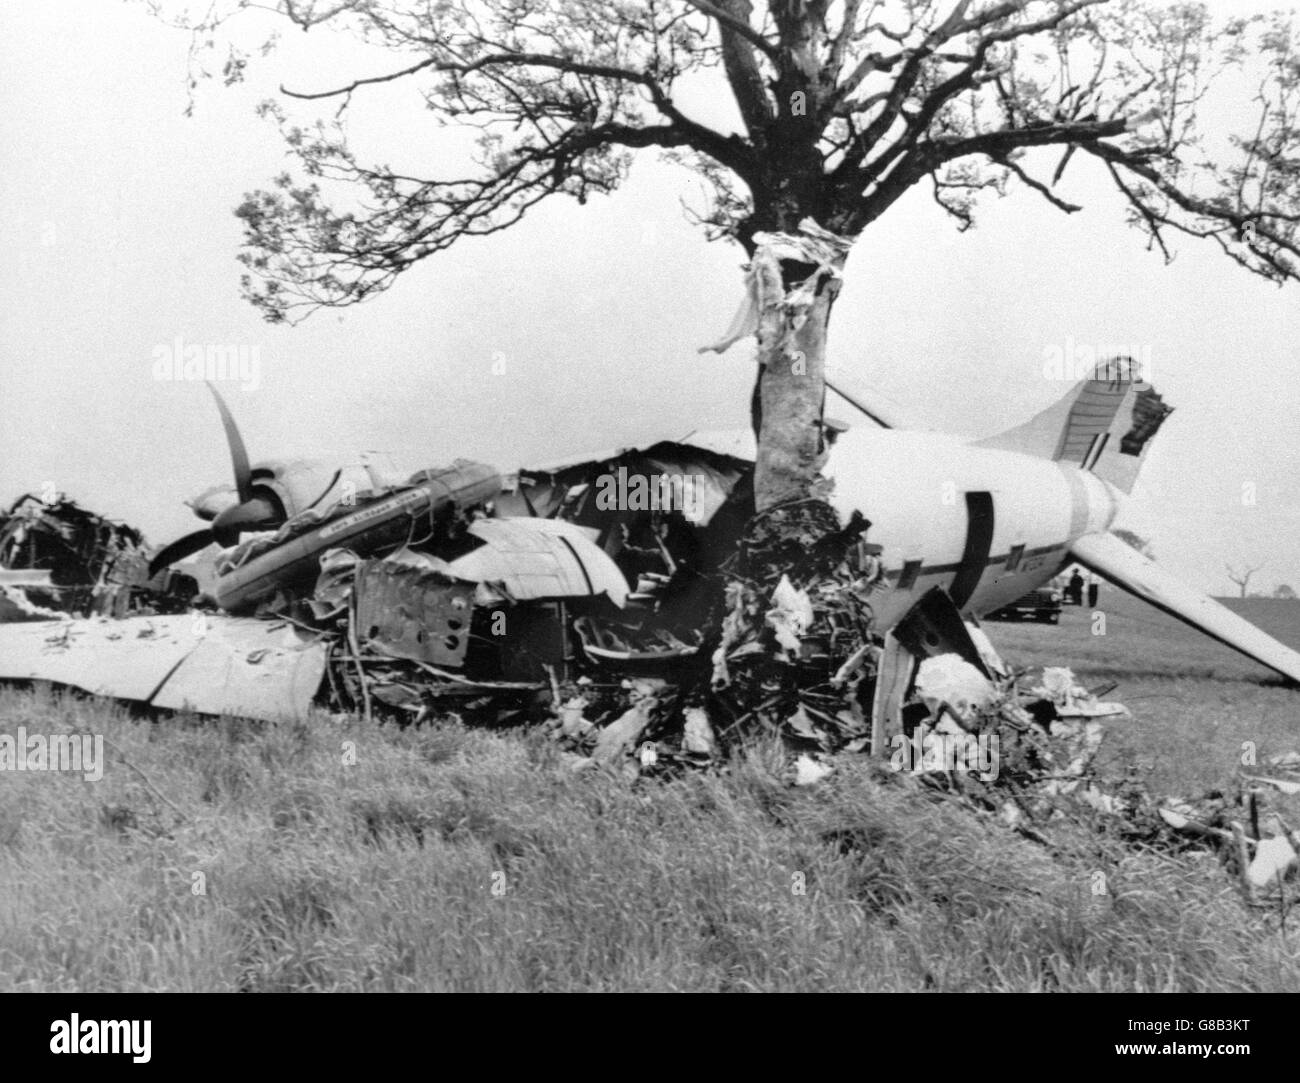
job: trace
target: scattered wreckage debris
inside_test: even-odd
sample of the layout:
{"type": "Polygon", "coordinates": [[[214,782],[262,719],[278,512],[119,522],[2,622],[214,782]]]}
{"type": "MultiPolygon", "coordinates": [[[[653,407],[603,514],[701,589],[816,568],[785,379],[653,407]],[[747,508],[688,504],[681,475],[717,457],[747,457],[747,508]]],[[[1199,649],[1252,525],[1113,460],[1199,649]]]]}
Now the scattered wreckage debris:
{"type": "Polygon", "coordinates": [[[1079,684],[1067,667],[1046,667],[1036,684],[1008,671],[987,672],[955,653],[930,656],[916,668],[915,680],[882,755],[888,756],[893,776],[992,816],[1028,839],[1053,848],[1057,829],[1071,824],[1114,836],[1126,844],[1173,853],[1194,850],[1215,853],[1241,884],[1246,903],[1285,914],[1300,896],[1286,881],[1295,877],[1300,839],[1277,808],[1265,809],[1270,798],[1300,794],[1300,752],[1275,756],[1267,762],[1269,777],[1240,773],[1233,788],[1211,791],[1194,799],[1153,796],[1133,773],[1108,778],[1097,771],[1096,761],[1105,736],[1105,721],[1131,717],[1121,704],[1103,701],[1079,684]]]}
{"type": "Polygon", "coordinates": [[[197,590],[197,582],[179,570],[170,570],[151,578],[148,569],[148,551],[140,531],[87,511],[61,494],[51,493],[47,497],[26,493],[0,514],[0,622],[46,620],[64,615],[121,617],[136,613],[173,613],[183,611],[197,590]]]}
{"type": "MultiPolygon", "coordinates": [[[[439,469],[402,473],[373,455],[334,468],[298,463],[251,465],[229,412],[216,395],[231,452],[235,485],[209,490],[193,506],[211,525],[165,547],[142,572],[144,539],[62,501],[20,500],[0,522],[4,598],[21,622],[0,625],[0,677],[49,680],[162,707],[272,719],[301,718],[312,701],[414,723],[442,714],[494,723],[542,719],[575,764],[651,776],[720,763],[727,748],[756,734],[781,734],[791,751],[792,784],[814,786],[828,776],[830,753],[915,751],[907,777],[985,808],[1032,837],[1065,808],[1116,817],[1122,833],[1234,840],[1253,886],[1287,858],[1283,845],[1236,827],[1223,809],[1155,803],[1130,786],[1105,787],[1090,773],[1105,719],[1124,711],[1077,689],[1067,671],[1046,670],[1041,685],[1023,691],[967,612],[976,583],[967,574],[921,594],[919,559],[886,570],[865,518],[830,501],[830,487],[754,515],[752,453],[729,434],[704,434],[529,468],[509,476],[465,459],[439,469]],[[225,545],[207,602],[186,615],[143,617],[136,606],[177,601],[148,574],[215,541],[225,545]],[[997,737],[998,771],[926,767],[926,746],[979,751],[997,737]],[[79,620],[53,615],[90,612],[124,618],[79,620]]],[[[1281,768],[1247,783],[1254,795],[1292,785],[1281,768]]],[[[1095,539],[1072,543],[1104,566],[1109,559],[1095,539]]],[[[969,534],[979,523],[980,500],[968,500],[969,534]]],[[[1069,539],[1039,554],[1064,555],[1069,539]]],[[[984,557],[961,570],[983,573],[984,557]]]]}
{"type": "Polygon", "coordinates": [[[885,586],[881,563],[861,518],[831,532],[810,528],[808,508],[769,517],[770,532],[741,530],[750,519],[744,461],[679,443],[500,478],[486,467],[462,462],[424,475],[443,495],[402,504],[401,517],[358,514],[388,503],[317,505],[224,555],[223,575],[246,568],[295,539],[311,539],[313,560],[265,583],[264,570],[239,582],[250,616],[212,612],[76,619],[39,601],[72,573],[29,538],[56,536],[73,555],[99,554],[95,583],[121,584],[110,575],[115,552],[144,561],[138,534],[98,533],[100,549],[80,549],[78,526],[96,526],[95,516],[46,519],[51,510],[20,501],[4,522],[5,555],[23,560],[0,575],[4,598],[30,618],[5,630],[0,677],[48,680],[161,708],[276,720],[303,719],[314,701],[417,723],[439,714],[500,724],[541,719],[575,770],[611,769],[632,780],[723,764],[727,745],[759,733],[781,734],[790,753],[790,785],[815,788],[833,777],[835,752],[870,752],[927,793],[958,800],[1047,846],[1061,824],[1081,823],[1140,846],[1219,853],[1251,904],[1286,911],[1300,840],[1270,798],[1300,794],[1300,754],[1275,758],[1235,787],[1191,800],[1152,797],[1135,778],[1105,779],[1094,769],[1105,723],[1128,713],[1079,686],[1068,669],[1047,668],[1034,683],[1008,669],[981,630],[935,587],[882,637],[874,633],[872,599],[885,586]],[[684,507],[601,508],[595,502],[603,477],[667,467],[702,467],[715,484],[687,515],[684,507]],[[319,549],[321,529],[338,523],[344,545],[319,549]]]}

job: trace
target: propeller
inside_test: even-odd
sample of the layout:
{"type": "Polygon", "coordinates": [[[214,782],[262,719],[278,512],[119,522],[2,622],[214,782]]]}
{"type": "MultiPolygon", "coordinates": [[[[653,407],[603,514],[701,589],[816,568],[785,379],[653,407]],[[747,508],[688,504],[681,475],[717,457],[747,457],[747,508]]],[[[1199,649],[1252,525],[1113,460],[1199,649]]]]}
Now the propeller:
{"type": "Polygon", "coordinates": [[[213,519],[211,526],[184,536],[170,543],[151,559],[148,570],[151,577],[162,569],[203,549],[214,541],[223,547],[235,546],[243,532],[271,529],[285,522],[284,510],[275,494],[254,487],[248,453],[233,417],[227,405],[211,382],[205,381],[217,405],[230,451],[238,499],[238,503],[224,509],[213,519]]]}

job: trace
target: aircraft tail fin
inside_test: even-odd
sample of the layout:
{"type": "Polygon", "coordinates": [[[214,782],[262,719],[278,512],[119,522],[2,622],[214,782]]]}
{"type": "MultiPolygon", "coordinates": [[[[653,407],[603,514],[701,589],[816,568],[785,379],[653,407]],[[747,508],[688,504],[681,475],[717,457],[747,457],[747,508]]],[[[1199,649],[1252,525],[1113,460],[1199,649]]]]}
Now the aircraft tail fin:
{"type": "Polygon", "coordinates": [[[1068,463],[1090,471],[1126,494],[1132,489],[1151,440],[1171,410],[1149,384],[1142,379],[1139,364],[1124,356],[1097,363],[1092,376],[1084,379],[1064,397],[1023,424],[998,435],[975,442],[973,446],[1007,450],[1068,463]]]}

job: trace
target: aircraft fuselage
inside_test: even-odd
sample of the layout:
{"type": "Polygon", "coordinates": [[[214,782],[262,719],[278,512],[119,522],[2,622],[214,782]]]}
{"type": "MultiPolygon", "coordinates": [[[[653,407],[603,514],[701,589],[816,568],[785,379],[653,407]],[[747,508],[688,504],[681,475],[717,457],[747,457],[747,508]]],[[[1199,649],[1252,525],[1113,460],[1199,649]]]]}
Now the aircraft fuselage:
{"type": "Polygon", "coordinates": [[[836,484],[831,499],[844,519],[856,509],[872,522],[867,540],[879,546],[890,589],[872,600],[879,627],[890,628],[926,592],[936,586],[945,588],[962,611],[978,615],[998,609],[1051,579],[1068,560],[1068,547],[1081,535],[1107,529],[1119,510],[1123,496],[1089,472],[1075,466],[1006,451],[972,447],[948,435],[855,427],[839,436],[824,471],[836,484]]]}

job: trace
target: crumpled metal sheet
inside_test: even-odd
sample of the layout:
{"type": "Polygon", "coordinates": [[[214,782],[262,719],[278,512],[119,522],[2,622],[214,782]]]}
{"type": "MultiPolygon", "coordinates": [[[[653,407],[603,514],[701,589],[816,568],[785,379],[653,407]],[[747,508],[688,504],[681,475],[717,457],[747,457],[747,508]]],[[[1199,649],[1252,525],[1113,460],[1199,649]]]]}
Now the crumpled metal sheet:
{"type": "Polygon", "coordinates": [[[150,703],[163,709],[189,709],[203,714],[233,714],[270,721],[303,718],[324,674],[326,647],[286,625],[246,618],[184,614],[107,620],[65,620],[0,625],[0,678],[45,680],[67,685],[95,694],[150,703]]]}
{"type": "MultiPolygon", "coordinates": [[[[549,491],[541,479],[548,475],[564,477],[572,487],[585,473],[587,483],[599,483],[599,474],[616,471],[620,466],[627,467],[629,474],[664,475],[695,478],[697,503],[696,525],[707,526],[755,457],[755,443],[752,431],[744,429],[693,433],[680,441],[665,441],[586,454],[553,461],[521,471],[521,477],[532,479],[533,484],[522,484],[537,517],[546,517],[553,513],[559,502],[556,494],[549,491]]],[[[503,499],[498,497],[498,507],[502,507],[503,499]]]]}
{"type": "Polygon", "coordinates": [[[746,295],[727,330],[717,342],[700,348],[698,352],[724,352],[741,339],[757,333],[762,312],[767,308],[782,305],[791,316],[802,313],[810,304],[819,280],[824,273],[838,278],[854,239],[843,237],[823,228],[812,218],[806,217],[798,224],[798,233],[759,232],[754,235],[755,256],[746,269],[746,295]],[[784,259],[816,265],[817,270],[799,285],[788,290],[784,288],[779,265],[784,259]]]}
{"type": "Polygon", "coordinates": [[[289,625],[248,618],[208,618],[207,632],[151,699],[155,707],[211,714],[226,714],[272,721],[300,720],[305,717],[325,672],[327,646],[289,625]]]}
{"type": "Polygon", "coordinates": [[[624,607],[629,587],[619,567],[575,525],[559,520],[528,518],[477,519],[468,530],[486,544],[446,564],[446,573],[458,579],[500,585],[516,600],[607,594],[616,605],[624,607]]]}
{"type": "Polygon", "coordinates": [[[362,641],[389,655],[453,667],[463,665],[467,648],[476,585],[470,582],[450,580],[442,573],[409,561],[381,560],[362,563],[357,573],[355,589],[358,634],[362,641]]]}
{"type": "Polygon", "coordinates": [[[131,607],[132,595],[144,589],[148,577],[143,538],[139,531],[83,509],[60,493],[25,494],[6,511],[0,508],[0,566],[8,570],[44,570],[50,572],[57,589],[45,591],[47,604],[63,612],[89,612],[123,617],[131,607]]]}

